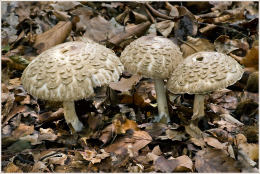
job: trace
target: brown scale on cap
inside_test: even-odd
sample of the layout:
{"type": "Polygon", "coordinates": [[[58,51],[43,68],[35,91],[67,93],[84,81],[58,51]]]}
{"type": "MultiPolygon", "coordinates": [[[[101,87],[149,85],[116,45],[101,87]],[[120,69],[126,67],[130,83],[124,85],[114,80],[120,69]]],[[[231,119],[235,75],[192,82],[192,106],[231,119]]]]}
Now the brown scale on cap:
{"type": "Polygon", "coordinates": [[[94,87],[103,85],[113,81],[117,81],[123,70],[123,66],[118,58],[113,51],[103,46],[93,42],[89,44],[81,41],[76,41],[74,42],[69,42],[58,45],[44,52],[34,59],[25,70],[22,76],[22,82],[26,90],[34,96],[42,99],[56,101],[70,101],[77,100],[89,97],[94,94],[93,89],[94,87]]]}
{"type": "Polygon", "coordinates": [[[177,66],[168,82],[167,87],[172,93],[179,94],[185,93],[194,94],[203,94],[211,92],[216,90],[225,88],[233,84],[242,77],[243,71],[242,67],[232,58],[224,54],[215,52],[198,52],[187,57],[182,63],[177,66]]]}

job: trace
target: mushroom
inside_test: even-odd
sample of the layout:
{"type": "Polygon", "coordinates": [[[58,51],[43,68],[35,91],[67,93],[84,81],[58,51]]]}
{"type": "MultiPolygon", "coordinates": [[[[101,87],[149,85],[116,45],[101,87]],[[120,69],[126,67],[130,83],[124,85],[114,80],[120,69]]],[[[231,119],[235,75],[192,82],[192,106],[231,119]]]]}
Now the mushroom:
{"type": "Polygon", "coordinates": [[[72,126],[74,130],[78,132],[82,130],[83,125],[78,118],[75,111],[74,101],[90,97],[94,95],[94,91],[93,88],[107,84],[110,82],[118,80],[124,68],[119,59],[112,50],[109,49],[102,45],[92,42],[74,41],[57,45],[43,52],[39,55],[27,66],[22,75],[22,83],[24,87],[31,95],[44,100],[59,101],[63,102],[65,121],[66,119],[67,124],[72,126]]]}
{"type": "Polygon", "coordinates": [[[159,116],[155,118],[155,121],[158,122],[166,123],[170,121],[167,103],[166,96],[166,90],[164,82],[164,79],[167,79],[178,63],[182,62],[182,54],[178,46],[174,44],[170,39],[164,38],[160,36],[144,36],[132,42],[125,48],[120,57],[122,63],[127,71],[133,74],[139,74],[145,77],[154,79],[155,83],[155,89],[156,91],[159,116]]]}
{"type": "Polygon", "coordinates": [[[195,94],[193,109],[193,113],[191,125],[191,128],[198,127],[198,120],[204,116],[204,96],[210,92],[225,88],[233,84],[241,78],[244,72],[242,68],[239,63],[232,58],[224,54],[216,52],[199,52],[194,54],[193,54],[184,59],[184,61],[178,65],[171,75],[171,76],[167,83],[167,88],[171,93],[178,94],[182,94],[186,93],[191,94],[195,94]]]}

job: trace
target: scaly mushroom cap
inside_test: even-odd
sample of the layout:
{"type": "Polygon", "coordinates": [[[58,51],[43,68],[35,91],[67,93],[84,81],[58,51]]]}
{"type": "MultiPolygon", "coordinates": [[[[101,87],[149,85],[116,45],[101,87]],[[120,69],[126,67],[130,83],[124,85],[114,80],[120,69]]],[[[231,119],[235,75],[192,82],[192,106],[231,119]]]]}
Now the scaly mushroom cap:
{"type": "Polygon", "coordinates": [[[200,52],[193,54],[184,59],[182,63],[178,65],[171,75],[170,79],[168,80],[167,87],[170,92],[177,94],[181,94],[185,93],[192,94],[203,94],[211,92],[216,90],[225,88],[233,84],[241,78],[244,72],[242,68],[239,63],[232,58],[224,54],[215,52],[200,52]]]}
{"type": "Polygon", "coordinates": [[[182,60],[182,54],[178,46],[174,44],[171,40],[158,36],[144,36],[132,42],[126,47],[122,53],[120,58],[127,71],[134,74],[140,74],[146,77],[155,78],[160,78],[164,79],[168,78],[170,74],[174,69],[182,60]]]}
{"type": "Polygon", "coordinates": [[[68,42],[60,44],[45,51],[35,58],[25,69],[22,76],[22,82],[24,87],[29,93],[38,98],[55,101],[73,101],[89,97],[94,94],[93,87],[100,86],[118,80],[123,70],[123,66],[118,58],[113,51],[100,44],[94,43],[88,43],[80,41],[76,41],[72,42],[68,42]]]}

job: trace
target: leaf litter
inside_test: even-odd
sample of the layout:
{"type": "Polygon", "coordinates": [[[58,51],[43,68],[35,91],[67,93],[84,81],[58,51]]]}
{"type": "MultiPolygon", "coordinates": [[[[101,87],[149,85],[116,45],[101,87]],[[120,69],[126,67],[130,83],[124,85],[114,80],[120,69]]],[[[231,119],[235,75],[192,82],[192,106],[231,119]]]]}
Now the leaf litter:
{"type": "Polygon", "coordinates": [[[257,36],[258,14],[258,2],[145,2],[78,2],[2,2],[2,79],[1,83],[2,125],[2,155],[1,160],[2,172],[119,172],[258,172],[259,149],[258,138],[258,97],[258,61],[259,57],[257,36]],[[112,49],[119,56],[122,51],[129,43],[146,34],[161,35],[170,39],[179,45],[183,54],[184,58],[196,52],[203,51],[214,51],[223,52],[234,58],[245,67],[245,72],[241,80],[227,89],[216,91],[208,95],[205,100],[205,119],[198,124],[203,133],[199,137],[187,128],[192,115],[193,95],[176,95],[173,100],[169,97],[168,104],[172,122],[168,124],[156,123],[152,122],[154,116],[158,114],[154,82],[150,79],[124,72],[119,82],[111,83],[108,87],[96,90],[97,95],[88,102],[83,100],[76,102],[76,110],[84,125],[90,125],[84,132],[77,134],[72,134],[64,119],[64,112],[60,104],[56,104],[37,99],[30,95],[23,89],[20,78],[23,70],[39,53],[60,43],[81,39],[83,37],[94,40],[112,49]]]}

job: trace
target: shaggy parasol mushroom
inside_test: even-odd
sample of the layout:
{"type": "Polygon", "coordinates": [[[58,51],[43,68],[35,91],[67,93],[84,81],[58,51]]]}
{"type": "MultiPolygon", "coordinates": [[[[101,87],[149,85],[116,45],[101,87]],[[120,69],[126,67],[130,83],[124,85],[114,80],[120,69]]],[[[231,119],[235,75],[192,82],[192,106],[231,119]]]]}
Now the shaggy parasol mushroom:
{"type": "Polygon", "coordinates": [[[132,42],[125,48],[120,57],[121,60],[126,70],[131,73],[135,74],[139,74],[145,77],[154,79],[155,83],[155,88],[157,97],[157,101],[159,113],[159,116],[155,118],[157,122],[159,121],[163,123],[166,123],[170,121],[166,97],[166,91],[165,86],[163,80],[168,78],[170,74],[174,69],[182,60],[182,54],[178,46],[174,44],[170,39],[164,38],[160,36],[144,36],[132,42]]]}
{"type": "Polygon", "coordinates": [[[176,94],[182,94],[186,93],[191,94],[195,94],[194,104],[193,107],[192,126],[198,126],[198,120],[204,116],[204,98],[205,94],[221,89],[225,88],[233,84],[241,78],[244,72],[242,68],[238,62],[232,58],[224,54],[216,52],[199,52],[189,56],[180,64],[176,68],[171,75],[170,79],[168,80],[167,87],[170,92],[176,94]]]}
{"type": "Polygon", "coordinates": [[[25,69],[22,76],[22,83],[24,87],[31,95],[44,100],[59,101],[63,102],[65,120],[69,126],[70,123],[74,130],[78,132],[82,130],[83,125],[79,120],[76,114],[73,101],[90,97],[94,95],[94,88],[98,86],[104,85],[110,82],[118,80],[123,70],[123,66],[118,58],[113,51],[102,45],[92,42],[74,41],[60,44],[45,51],[35,58],[25,69]]]}

